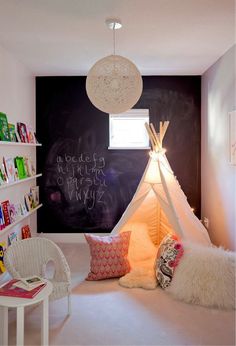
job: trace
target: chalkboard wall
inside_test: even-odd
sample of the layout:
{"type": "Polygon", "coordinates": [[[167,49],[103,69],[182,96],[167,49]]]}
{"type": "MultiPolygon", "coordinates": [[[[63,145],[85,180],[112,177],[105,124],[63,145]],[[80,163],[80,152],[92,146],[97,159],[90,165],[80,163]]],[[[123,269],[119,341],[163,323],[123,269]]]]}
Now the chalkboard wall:
{"type": "MultiPolygon", "coordinates": [[[[43,172],[43,177],[39,179],[41,201],[44,205],[38,214],[38,232],[52,233],[97,232],[110,232],[121,216],[133,196],[148,160],[148,150],[108,150],[109,140],[109,116],[95,108],[90,102],[86,94],[85,87],[86,77],[36,77],[36,109],[37,139],[44,145],[37,150],[37,166],[38,172],[43,172]]],[[[160,120],[170,120],[170,125],[167,132],[164,143],[170,163],[190,203],[195,209],[198,216],[200,212],[200,100],[201,77],[197,76],[183,76],[175,77],[167,76],[155,77],[143,77],[144,86],[142,96],[134,108],[148,108],[150,113],[150,121],[158,128],[160,120]]]]}

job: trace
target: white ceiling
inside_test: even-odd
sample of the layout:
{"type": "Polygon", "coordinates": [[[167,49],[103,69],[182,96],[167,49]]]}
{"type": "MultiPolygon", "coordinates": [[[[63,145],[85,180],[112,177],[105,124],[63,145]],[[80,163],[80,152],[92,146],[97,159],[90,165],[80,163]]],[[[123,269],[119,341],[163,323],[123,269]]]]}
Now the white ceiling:
{"type": "Polygon", "coordinates": [[[0,0],[0,44],[15,55],[18,59],[27,65],[35,75],[86,75],[90,67],[99,59],[112,53],[112,31],[105,26],[105,19],[114,16],[120,18],[124,27],[116,32],[116,53],[131,59],[137,66],[143,75],[164,75],[201,74],[231,47],[235,42],[235,0],[229,0],[0,0]]]}

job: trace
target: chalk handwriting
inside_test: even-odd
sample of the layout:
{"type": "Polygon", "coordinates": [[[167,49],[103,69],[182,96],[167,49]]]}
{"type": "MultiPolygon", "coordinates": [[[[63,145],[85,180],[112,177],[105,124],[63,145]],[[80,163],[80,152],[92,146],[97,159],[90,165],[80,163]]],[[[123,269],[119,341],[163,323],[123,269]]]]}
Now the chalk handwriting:
{"type": "Polygon", "coordinates": [[[57,171],[58,174],[57,181],[58,186],[64,186],[64,188],[70,201],[81,202],[88,210],[92,210],[96,204],[103,204],[105,203],[104,199],[107,187],[106,178],[104,171],[105,167],[105,158],[94,152],[93,154],[81,153],[77,155],[71,155],[67,153],[63,155],[58,155],[56,159],[57,171]]]}

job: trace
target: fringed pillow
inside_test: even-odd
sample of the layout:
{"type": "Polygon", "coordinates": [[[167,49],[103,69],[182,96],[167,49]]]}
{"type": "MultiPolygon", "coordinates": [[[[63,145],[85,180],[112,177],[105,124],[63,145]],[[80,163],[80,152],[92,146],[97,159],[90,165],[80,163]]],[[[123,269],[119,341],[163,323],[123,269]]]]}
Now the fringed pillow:
{"type": "Polygon", "coordinates": [[[131,232],[124,232],[117,235],[111,236],[97,236],[89,234],[84,234],[90,248],[91,259],[90,266],[90,271],[86,280],[92,281],[93,280],[98,280],[117,277],[120,277],[126,274],[130,271],[130,265],[128,259],[128,253],[130,237],[131,232]]]}
{"type": "Polygon", "coordinates": [[[170,284],[172,280],[176,266],[178,265],[179,261],[183,254],[183,246],[175,235],[167,235],[162,241],[158,250],[156,262],[156,266],[155,270],[158,283],[163,289],[167,288],[170,284]]]}

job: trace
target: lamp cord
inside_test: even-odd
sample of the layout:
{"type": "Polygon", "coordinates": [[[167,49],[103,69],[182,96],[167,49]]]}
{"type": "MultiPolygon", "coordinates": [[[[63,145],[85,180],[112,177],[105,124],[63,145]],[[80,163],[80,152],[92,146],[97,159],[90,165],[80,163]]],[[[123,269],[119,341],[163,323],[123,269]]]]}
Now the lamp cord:
{"type": "Polygon", "coordinates": [[[116,23],[113,23],[113,55],[115,55],[115,27],[116,23]]]}

